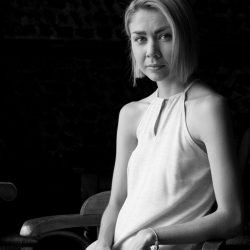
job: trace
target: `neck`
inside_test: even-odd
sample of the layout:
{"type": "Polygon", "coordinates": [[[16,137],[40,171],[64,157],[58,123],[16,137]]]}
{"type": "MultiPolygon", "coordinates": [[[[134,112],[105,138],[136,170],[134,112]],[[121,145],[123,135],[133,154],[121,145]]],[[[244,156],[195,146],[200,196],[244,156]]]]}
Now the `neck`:
{"type": "Polygon", "coordinates": [[[158,89],[158,93],[159,97],[166,99],[167,99],[172,96],[183,91],[185,88],[186,86],[187,85],[178,81],[167,81],[169,82],[163,81],[165,82],[161,81],[163,82],[157,82],[158,89]]]}

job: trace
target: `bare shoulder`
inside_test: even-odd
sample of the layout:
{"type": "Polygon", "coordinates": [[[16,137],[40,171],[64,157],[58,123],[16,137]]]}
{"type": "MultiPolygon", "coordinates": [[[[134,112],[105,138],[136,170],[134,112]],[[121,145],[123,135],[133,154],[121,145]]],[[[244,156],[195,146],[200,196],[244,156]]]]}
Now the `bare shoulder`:
{"type": "Polygon", "coordinates": [[[127,128],[132,130],[132,133],[135,133],[137,127],[140,121],[143,114],[146,110],[149,105],[152,98],[152,95],[140,100],[131,102],[127,104],[126,104],[121,108],[119,118],[119,123],[123,123],[126,124],[127,128]]]}
{"type": "Polygon", "coordinates": [[[186,101],[186,108],[192,110],[192,113],[194,113],[202,115],[206,114],[208,112],[219,112],[224,110],[222,109],[226,109],[227,105],[227,102],[225,98],[217,93],[208,86],[202,83],[198,83],[193,86],[188,92],[187,98],[186,101]]]}
{"type": "Polygon", "coordinates": [[[222,96],[217,93],[209,87],[202,83],[198,83],[191,87],[187,94],[186,103],[185,101],[186,111],[186,118],[187,126],[193,138],[199,141],[201,138],[201,134],[205,131],[208,126],[218,124],[222,124],[229,121],[229,111],[226,99],[222,96]]]}
{"type": "Polygon", "coordinates": [[[126,104],[121,108],[120,112],[120,116],[124,117],[125,118],[131,120],[129,119],[134,119],[139,116],[141,115],[148,105],[146,101],[141,100],[139,101],[134,101],[126,104]]]}

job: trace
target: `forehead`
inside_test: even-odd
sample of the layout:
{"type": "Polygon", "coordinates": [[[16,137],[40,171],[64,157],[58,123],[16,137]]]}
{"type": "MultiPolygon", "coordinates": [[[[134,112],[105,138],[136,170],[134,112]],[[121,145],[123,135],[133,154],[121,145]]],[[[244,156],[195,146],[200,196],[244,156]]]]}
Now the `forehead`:
{"type": "Polygon", "coordinates": [[[152,9],[139,9],[132,17],[130,21],[129,28],[131,34],[136,31],[143,31],[152,30],[152,31],[156,30],[160,27],[170,27],[169,23],[167,20],[167,19],[160,11],[152,9]]]}

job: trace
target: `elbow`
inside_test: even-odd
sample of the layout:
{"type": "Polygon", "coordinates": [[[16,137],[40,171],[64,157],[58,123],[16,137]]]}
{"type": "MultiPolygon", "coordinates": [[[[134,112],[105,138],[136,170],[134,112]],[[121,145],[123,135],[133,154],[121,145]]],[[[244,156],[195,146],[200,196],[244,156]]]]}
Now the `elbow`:
{"type": "Polygon", "coordinates": [[[225,225],[224,229],[222,233],[222,237],[226,239],[235,237],[243,233],[243,216],[241,212],[236,212],[238,213],[231,213],[224,215],[224,225],[225,225]]]}
{"type": "Polygon", "coordinates": [[[228,231],[229,237],[230,238],[235,237],[242,234],[243,232],[243,223],[240,219],[239,221],[233,222],[230,227],[228,231]]]}

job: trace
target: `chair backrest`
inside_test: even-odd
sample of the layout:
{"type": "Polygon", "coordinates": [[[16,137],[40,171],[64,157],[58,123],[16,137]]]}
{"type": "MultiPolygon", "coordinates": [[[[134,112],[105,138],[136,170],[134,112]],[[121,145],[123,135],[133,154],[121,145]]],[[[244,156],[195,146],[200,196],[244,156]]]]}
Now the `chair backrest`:
{"type": "MultiPolygon", "coordinates": [[[[108,204],[110,197],[110,191],[104,191],[91,196],[84,202],[81,208],[80,213],[82,215],[94,214],[97,215],[102,215],[104,211],[108,204]]],[[[85,227],[86,230],[84,232],[84,237],[88,240],[92,241],[91,238],[91,233],[90,229],[86,228],[85,227]]],[[[94,238],[96,238],[99,233],[100,225],[96,227],[94,238]]]]}
{"type": "Polygon", "coordinates": [[[105,209],[108,204],[110,196],[110,191],[103,191],[105,192],[98,193],[88,198],[83,204],[81,208],[80,213],[81,215],[92,214],[103,214],[103,213],[105,209]]]}
{"type": "Polygon", "coordinates": [[[244,217],[244,232],[249,234],[250,230],[250,194],[249,192],[250,188],[250,184],[249,180],[250,176],[250,128],[248,128],[244,134],[242,138],[239,150],[239,155],[240,165],[242,173],[242,184],[244,203],[245,214],[244,217]]]}
{"type": "Polygon", "coordinates": [[[0,198],[5,201],[11,201],[15,199],[17,195],[17,189],[15,185],[13,183],[9,182],[0,182],[0,198]]]}
{"type": "Polygon", "coordinates": [[[246,171],[248,166],[250,162],[250,128],[248,128],[243,135],[239,148],[239,158],[242,175],[246,171]]]}

